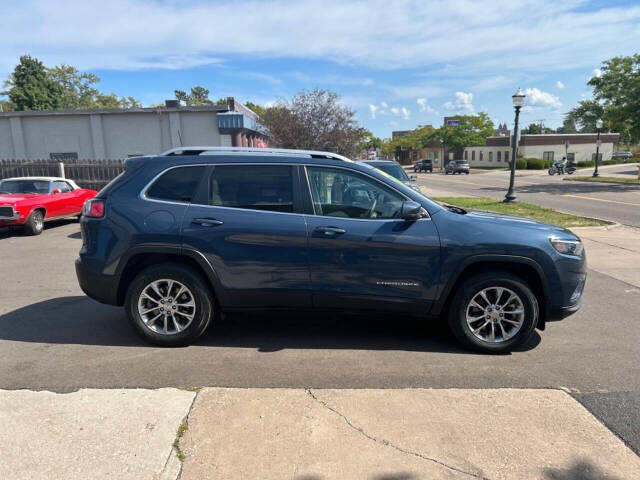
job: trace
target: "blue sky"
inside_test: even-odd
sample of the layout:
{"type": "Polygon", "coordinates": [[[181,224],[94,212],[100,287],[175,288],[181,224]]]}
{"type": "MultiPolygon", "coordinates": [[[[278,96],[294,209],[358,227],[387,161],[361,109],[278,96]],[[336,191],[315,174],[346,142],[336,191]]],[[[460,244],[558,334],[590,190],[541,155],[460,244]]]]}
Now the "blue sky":
{"type": "Polygon", "coordinates": [[[326,88],[339,92],[344,103],[355,110],[359,122],[380,137],[389,137],[392,130],[409,129],[422,124],[441,125],[443,115],[486,111],[495,122],[513,122],[511,96],[519,86],[528,94],[522,115],[524,124],[544,119],[546,126],[560,126],[564,113],[592,93],[585,84],[607,58],[640,52],[640,1],[524,0],[480,2],[471,0],[373,1],[330,0],[316,1],[233,1],[123,0],[100,1],[0,0],[3,17],[3,40],[0,44],[0,78],[6,78],[21,54],[28,53],[51,65],[67,63],[101,76],[100,90],[136,97],[147,106],[173,97],[173,90],[201,85],[209,89],[213,100],[224,95],[266,104],[291,96],[303,88],[326,88]]]}

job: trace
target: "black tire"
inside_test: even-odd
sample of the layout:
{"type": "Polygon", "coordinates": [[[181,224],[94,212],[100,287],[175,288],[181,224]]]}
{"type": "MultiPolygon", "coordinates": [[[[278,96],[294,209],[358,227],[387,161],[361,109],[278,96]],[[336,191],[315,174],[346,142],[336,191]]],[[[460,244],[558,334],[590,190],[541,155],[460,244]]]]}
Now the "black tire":
{"type": "Polygon", "coordinates": [[[172,347],[185,346],[192,343],[203,334],[209,325],[213,316],[215,302],[207,281],[196,271],[191,267],[175,263],[161,263],[147,268],[138,274],[128,287],[125,299],[125,307],[128,319],[138,334],[146,341],[157,346],[172,347]],[[141,316],[138,309],[138,301],[145,288],[153,282],[162,279],[167,279],[179,282],[188,288],[193,295],[195,307],[195,314],[193,320],[184,330],[171,334],[157,333],[147,326],[141,316]]]}
{"type": "Polygon", "coordinates": [[[44,216],[41,210],[34,210],[29,216],[27,220],[24,225],[24,230],[26,234],[32,236],[39,235],[42,233],[44,226],[44,216]]]}
{"type": "Polygon", "coordinates": [[[448,315],[449,326],[457,339],[466,347],[484,353],[506,353],[527,342],[535,330],[539,317],[539,311],[538,300],[529,286],[521,278],[506,272],[496,271],[473,276],[460,285],[451,300],[448,315]],[[466,320],[466,313],[467,307],[473,298],[482,290],[490,287],[500,287],[507,288],[516,294],[520,299],[524,308],[524,319],[519,331],[512,337],[506,340],[494,343],[480,339],[473,334],[466,320]]]}
{"type": "Polygon", "coordinates": [[[464,173],[468,175],[468,174],[471,172],[467,171],[464,173]]]}

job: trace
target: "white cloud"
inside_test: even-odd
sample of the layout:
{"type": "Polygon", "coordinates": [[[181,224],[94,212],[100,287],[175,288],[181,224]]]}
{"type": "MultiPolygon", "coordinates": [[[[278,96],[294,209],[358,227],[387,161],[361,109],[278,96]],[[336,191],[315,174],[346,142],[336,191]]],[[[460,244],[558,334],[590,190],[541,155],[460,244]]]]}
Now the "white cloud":
{"type": "Polygon", "coordinates": [[[524,92],[526,96],[525,103],[534,106],[544,107],[553,109],[557,109],[563,106],[560,100],[557,96],[547,92],[542,91],[537,88],[527,88],[524,92]]]}
{"type": "Polygon", "coordinates": [[[598,68],[597,68],[592,71],[592,77],[600,78],[602,75],[602,70],[598,68]]]}
{"type": "Polygon", "coordinates": [[[557,81],[556,83],[556,87],[559,89],[564,89],[565,87],[564,83],[561,81],[557,81]]]}
{"type": "Polygon", "coordinates": [[[369,111],[372,119],[376,119],[376,115],[389,115],[398,117],[402,117],[402,119],[407,120],[410,118],[411,112],[405,107],[389,107],[387,103],[383,101],[378,105],[373,104],[369,104],[369,111]]]}
{"type": "MultiPolygon", "coordinates": [[[[613,56],[635,53],[640,42],[640,5],[636,3],[586,8],[583,0],[514,0],[510,2],[470,2],[466,0],[400,0],[391,3],[381,0],[311,0],[304,2],[289,0],[246,0],[241,10],[231,0],[184,2],[169,0],[110,0],[99,5],[85,0],[67,0],[64,8],[49,0],[2,0],[3,38],[10,40],[0,42],[0,73],[9,71],[22,53],[28,52],[49,64],[69,63],[84,69],[179,69],[207,65],[238,56],[253,58],[303,58],[386,69],[451,65],[455,68],[464,68],[467,75],[486,75],[501,70],[538,72],[546,70],[592,67],[594,63],[613,56]]],[[[406,98],[430,96],[415,89],[405,91],[406,98]]]]}
{"type": "Polygon", "coordinates": [[[427,99],[425,98],[418,98],[416,101],[417,104],[420,112],[424,112],[438,115],[438,112],[433,108],[429,105],[427,103],[427,99]]]}
{"type": "Polygon", "coordinates": [[[473,99],[473,94],[459,91],[455,93],[455,99],[452,103],[451,101],[445,103],[444,106],[447,110],[451,110],[457,113],[466,114],[473,114],[475,111],[472,101],[473,99]]]}

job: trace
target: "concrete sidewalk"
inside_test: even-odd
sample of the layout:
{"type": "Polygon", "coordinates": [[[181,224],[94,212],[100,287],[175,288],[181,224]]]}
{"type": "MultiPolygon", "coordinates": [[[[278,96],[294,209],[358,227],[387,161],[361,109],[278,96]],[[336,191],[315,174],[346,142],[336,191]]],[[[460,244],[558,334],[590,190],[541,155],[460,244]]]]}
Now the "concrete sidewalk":
{"type": "Polygon", "coordinates": [[[0,390],[0,479],[107,479],[191,480],[243,478],[252,479],[387,479],[591,479],[640,479],[640,458],[566,392],[558,390],[475,389],[327,390],[301,389],[247,389],[205,388],[196,393],[174,389],[144,390],[84,390],[71,394],[0,390]]]}
{"type": "Polygon", "coordinates": [[[592,269],[627,283],[640,289],[640,229],[624,226],[616,226],[615,228],[599,227],[586,227],[572,229],[581,238],[585,246],[588,266],[592,269]]]}
{"type": "Polygon", "coordinates": [[[0,479],[7,480],[86,480],[90,479],[155,480],[175,479],[181,468],[171,450],[178,427],[187,415],[195,397],[195,393],[176,389],[137,390],[83,390],[67,394],[21,390],[15,391],[0,391],[0,479]]]}

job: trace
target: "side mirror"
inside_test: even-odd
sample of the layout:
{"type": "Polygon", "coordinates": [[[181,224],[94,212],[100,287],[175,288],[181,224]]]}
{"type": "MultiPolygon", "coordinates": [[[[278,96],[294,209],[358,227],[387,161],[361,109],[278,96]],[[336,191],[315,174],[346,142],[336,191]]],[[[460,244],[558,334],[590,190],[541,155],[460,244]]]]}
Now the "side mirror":
{"type": "Polygon", "coordinates": [[[418,202],[412,201],[404,201],[401,207],[401,217],[405,220],[412,221],[420,219],[422,215],[421,214],[422,206],[418,202]]]}
{"type": "Polygon", "coordinates": [[[61,192],[61,190],[57,188],[55,188],[54,190],[53,188],[52,194],[60,194],[61,192]]]}

